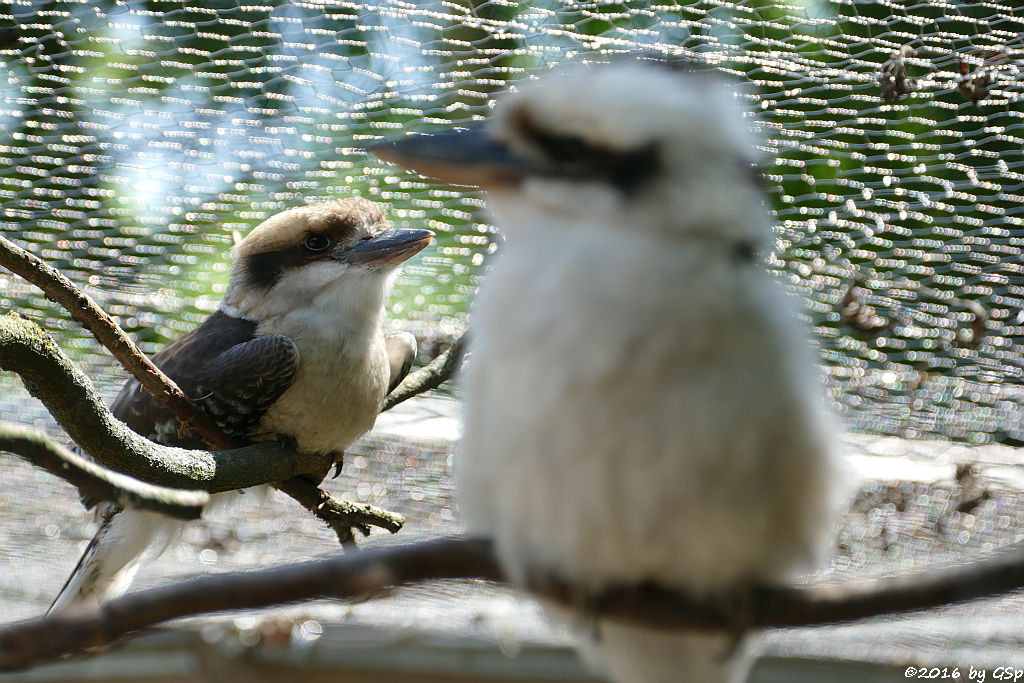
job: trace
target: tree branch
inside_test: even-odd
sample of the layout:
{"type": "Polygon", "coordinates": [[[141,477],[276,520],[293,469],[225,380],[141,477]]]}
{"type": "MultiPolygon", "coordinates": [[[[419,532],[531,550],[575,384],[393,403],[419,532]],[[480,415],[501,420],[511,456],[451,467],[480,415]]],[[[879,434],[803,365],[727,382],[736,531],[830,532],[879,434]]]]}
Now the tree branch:
{"type": "Polygon", "coordinates": [[[198,518],[210,495],[204,491],[179,489],[156,486],[108,469],[73,452],[52,440],[43,432],[19,425],[0,424],[0,450],[7,451],[19,456],[76,486],[83,497],[113,501],[124,507],[153,511],[181,519],[189,520],[198,518]]]}
{"type": "Polygon", "coordinates": [[[0,369],[17,372],[30,393],[41,401],[57,421],[82,448],[103,465],[157,485],[216,492],[249,487],[305,474],[321,473],[329,467],[329,456],[311,456],[297,453],[277,442],[262,442],[231,450],[214,452],[176,448],[154,443],[138,435],[111,414],[89,380],[37,325],[14,314],[0,316],[0,369]]]}
{"type": "MultiPolygon", "coordinates": [[[[164,403],[180,421],[200,434],[212,447],[220,449],[237,449],[246,445],[225,435],[211,419],[142,353],[106,312],[61,273],[32,254],[0,236],[0,264],[43,290],[47,297],[64,307],[77,320],[84,325],[145,388],[164,403]]],[[[286,483],[286,479],[298,474],[316,474],[320,476],[329,469],[330,462],[311,469],[293,467],[291,474],[244,485],[238,488],[274,481],[279,482],[276,486],[323,520],[350,543],[355,543],[350,528],[343,531],[345,502],[333,499],[325,492],[315,497],[305,494],[306,479],[286,483]]],[[[147,466],[132,462],[132,458],[117,458],[118,466],[104,460],[104,455],[80,440],[54,410],[65,412],[69,404],[59,401],[47,403],[48,409],[76,441],[98,460],[155,483],[166,483],[146,476],[147,466]]],[[[355,525],[362,530],[369,524],[392,529],[394,520],[402,518],[390,513],[380,516],[360,513],[355,525]]],[[[282,465],[296,465],[294,452],[288,451],[292,457],[282,458],[282,465]]],[[[197,479],[183,486],[207,488],[206,482],[197,479]]],[[[117,454],[124,455],[124,449],[105,441],[117,454]]],[[[99,401],[106,419],[124,425],[114,420],[99,401]]],[[[310,461],[323,459],[310,456],[299,459],[310,461]]],[[[266,448],[258,445],[255,450],[261,454],[266,448]]],[[[123,432],[134,437],[134,432],[124,428],[123,432]]],[[[236,461],[218,454],[212,457],[236,461]]],[[[251,459],[256,454],[246,451],[251,459]]],[[[160,465],[170,465],[167,460],[160,465]]]]}
{"type": "Polygon", "coordinates": [[[318,597],[350,598],[402,583],[435,579],[467,577],[498,580],[501,575],[492,559],[488,542],[463,539],[445,539],[437,541],[345,554],[331,559],[257,571],[214,575],[187,582],[128,595],[87,611],[66,611],[0,628],[0,670],[18,669],[58,655],[108,643],[129,632],[174,618],[216,611],[257,608],[318,597]]]}
{"type": "Polygon", "coordinates": [[[214,448],[227,449],[242,445],[229,440],[207,414],[185,395],[177,385],[149,360],[106,312],[59,271],[0,235],[0,265],[17,274],[41,289],[48,298],[62,306],[94,336],[150,393],[160,399],[185,425],[200,434],[214,448]]]}
{"type": "MultiPolygon", "coordinates": [[[[877,579],[803,587],[753,586],[747,595],[731,596],[725,602],[701,601],[667,589],[651,586],[636,588],[613,588],[595,597],[589,604],[600,606],[600,614],[661,629],[708,628],[777,628],[833,624],[895,613],[920,611],[1008,592],[1024,587],[1024,544],[1017,544],[990,558],[963,565],[877,579]]],[[[538,577],[529,587],[535,594],[562,604],[579,606],[579,592],[567,583],[548,577],[538,577]]]]}
{"type": "Polygon", "coordinates": [[[397,534],[406,521],[403,516],[371,505],[356,503],[334,498],[307,479],[294,478],[287,481],[277,483],[276,487],[293,498],[307,509],[313,512],[335,532],[343,545],[350,545],[354,543],[352,528],[356,528],[365,536],[369,535],[369,526],[376,526],[397,534]]]}
{"type": "MultiPolygon", "coordinates": [[[[25,621],[0,628],[0,671],[23,668],[40,661],[108,643],[130,632],[175,618],[229,610],[253,609],[317,598],[353,598],[398,585],[440,579],[504,580],[489,540],[466,538],[446,538],[253,572],[220,574],[125,596],[89,611],[68,611],[25,621]]],[[[698,601],[661,588],[615,589],[591,598],[581,607],[577,592],[569,585],[547,577],[532,582],[531,590],[539,596],[565,604],[592,610],[594,614],[662,629],[791,627],[840,622],[899,612],[921,610],[1005,592],[1024,586],[1024,545],[1017,545],[992,558],[964,566],[917,574],[828,586],[758,588],[729,608],[714,600],[698,601]]]]}
{"type": "Polygon", "coordinates": [[[406,377],[386,398],[381,412],[387,411],[396,405],[427,391],[436,388],[449,379],[461,369],[463,360],[466,350],[465,346],[466,334],[462,333],[455,339],[447,350],[424,367],[406,377]]]}

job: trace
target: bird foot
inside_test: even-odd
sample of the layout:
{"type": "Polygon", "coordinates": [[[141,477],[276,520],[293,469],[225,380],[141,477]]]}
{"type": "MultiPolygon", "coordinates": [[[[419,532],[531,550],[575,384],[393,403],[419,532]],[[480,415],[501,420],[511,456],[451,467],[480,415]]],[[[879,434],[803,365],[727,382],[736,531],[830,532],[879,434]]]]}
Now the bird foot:
{"type": "Polygon", "coordinates": [[[342,472],[344,453],[343,451],[334,452],[333,459],[333,472],[331,475],[331,479],[336,479],[342,472]]]}

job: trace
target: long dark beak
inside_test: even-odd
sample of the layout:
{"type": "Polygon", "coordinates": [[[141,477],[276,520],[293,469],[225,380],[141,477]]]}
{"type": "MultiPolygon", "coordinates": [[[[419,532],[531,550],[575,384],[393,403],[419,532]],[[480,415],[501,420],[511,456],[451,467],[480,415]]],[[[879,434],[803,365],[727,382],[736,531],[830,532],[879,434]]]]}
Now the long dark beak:
{"type": "Polygon", "coordinates": [[[411,135],[401,139],[379,143],[368,148],[378,157],[416,172],[451,184],[486,187],[514,184],[533,168],[533,164],[529,160],[516,154],[480,129],[467,129],[434,135],[411,135]]]}
{"type": "Polygon", "coordinates": [[[370,238],[361,240],[351,247],[335,250],[332,255],[338,260],[355,265],[365,265],[394,266],[410,258],[428,245],[434,237],[434,233],[428,230],[416,229],[389,229],[370,238]]]}

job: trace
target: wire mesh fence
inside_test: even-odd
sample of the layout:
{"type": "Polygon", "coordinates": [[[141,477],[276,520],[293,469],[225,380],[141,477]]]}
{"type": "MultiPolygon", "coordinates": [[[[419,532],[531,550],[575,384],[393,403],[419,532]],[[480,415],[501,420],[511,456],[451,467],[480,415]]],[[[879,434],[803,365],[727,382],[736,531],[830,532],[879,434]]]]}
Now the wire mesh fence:
{"type": "MultiPolygon", "coordinates": [[[[383,137],[444,130],[485,116],[496,93],[554,65],[638,52],[703,61],[744,81],[765,138],[765,173],[778,236],[770,264],[806,301],[835,399],[854,428],[883,433],[1019,443],[1024,369],[1024,207],[1024,121],[1020,103],[1024,46],[1024,11],[1016,2],[819,0],[669,3],[404,1],[363,2],[120,0],[16,0],[0,8],[0,228],[83,284],[149,351],[181,334],[214,308],[226,284],[231,236],[296,203],[356,193],[384,203],[395,224],[433,228],[439,242],[407,267],[389,307],[396,326],[438,337],[464,324],[475,281],[497,242],[477,194],[428,182],[367,157],[364,147],[383,137]]],[[[91,340],[28,286],[3,276],[0,304],[38,319],[102,381],[115,382],[118,374],[91,340]]],[[[0,418],[17,420],[19,401],[7,383],[0,418]]]]}

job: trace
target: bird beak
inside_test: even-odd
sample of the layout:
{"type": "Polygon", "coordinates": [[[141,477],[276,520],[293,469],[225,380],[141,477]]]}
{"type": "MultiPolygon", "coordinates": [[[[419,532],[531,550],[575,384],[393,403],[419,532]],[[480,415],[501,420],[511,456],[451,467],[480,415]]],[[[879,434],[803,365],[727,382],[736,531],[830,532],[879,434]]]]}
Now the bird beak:
{"type": "Polygon", "coordinates": [[[529,160],[512,152],[501,142],[492,138],[485,129],[465,129],[447,133],[431,135],[411,135],[401,139],[379,143],[368,148],[378,157],[421,174],[452,184],[484,187],[489,188],[497,186],[514,184],[533,169],[534,164],[529,160]]]}
{"type": "Polygon", "coordinates": [[[361,240],[351,247],[335,250],[332,255],[340,261],[356,265],[395,266],[410,258],[428,245],[434,237],[434,233],[428,230],[416,229],[389,229],[370,238],[361,240]]]}

